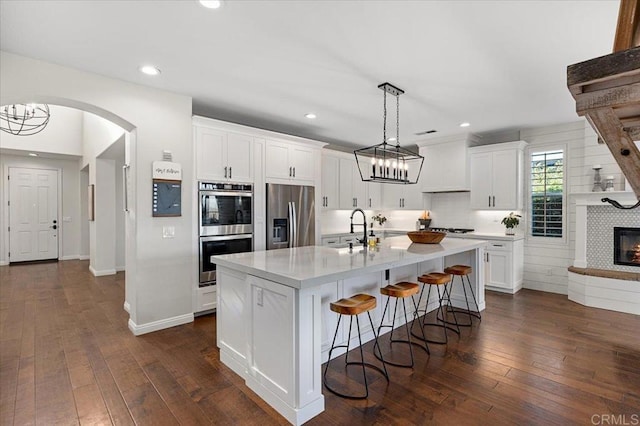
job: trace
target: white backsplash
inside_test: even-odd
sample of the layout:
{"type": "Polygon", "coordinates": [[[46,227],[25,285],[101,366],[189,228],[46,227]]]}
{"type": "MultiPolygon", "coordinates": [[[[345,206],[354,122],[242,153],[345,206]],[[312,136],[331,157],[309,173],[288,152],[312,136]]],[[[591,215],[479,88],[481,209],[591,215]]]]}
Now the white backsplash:
{"type": "MultiPolygon", "coordinates": [[[[500,222],[510,211],[479,211],[470,209],[470,193],[466,192],[460,193],[448,193],[426,194],[425,199],[427,205],[431,205],[430,214],[432,219],[431,226],[436,227],[470,228],[483,233],[504,233],[505,227],[500,222]]],[[[371,216],[381,213],[388,218],[384,226],[385,229],[401,229],[411,230],[416,229],[416,222],[423,212],[419,210],[366,210],[368,226],[371,222],[371,216]]],[[[349,232],[350,217],[351,211],[347,210],[336,210],[321,212],[321,234],[344,233],[349,232]]],[[[522,221],[518,231],[523,232],[524,223],[522,221]]],[[[373,232],[380,227],[375,223],[373,232]]],[[[356,222],[361,223],[360,214],[356,222]]]]}
{"type": "MultiPolygon", "coordinates": [[[[488,233],[504,233],[505,227],[500,222],[511,211],[484,211],[472,210],[470,207],[470,192],[461,192],[459,193],[442,193],[430,194],[431,198],[431,216],[432,218],[431,227],[438,227],[471,228],[477,232],[488,233]]],[[[522,221],[519,227],[521,232],[524,225],[522,221]]],[[[522,214],[518,210],[516,214],[522,214]]]]}

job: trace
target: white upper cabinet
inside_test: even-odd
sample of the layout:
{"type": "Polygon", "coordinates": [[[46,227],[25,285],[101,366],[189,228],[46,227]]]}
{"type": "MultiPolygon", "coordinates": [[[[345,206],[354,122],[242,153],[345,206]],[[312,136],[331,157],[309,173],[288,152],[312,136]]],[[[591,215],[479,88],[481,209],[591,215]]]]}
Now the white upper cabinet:
{"type": "Polygon", "coordinates": [[[469,191],[470,187],[469,176],[468,153],[467,155],[468,146],[477,139],[473,134],[464,134],[432,139],[418,143],[420,155],[424,157],[421,179],[423,192],[440,192],[469,191]]]}
{"type": "Polygon", "coordinates": [[[352,209],[357,208],[368,209],[367,188],[366,182],[362,181],[355,159],[349,158],[340,158],[339,163],[339,171],[340,178],[339,187],[339,209],[352,209]]]}
{"type": "Polygon", "coordinates": [[[471,195],[470,193],[471,208],[481,210],[521,210],[523,206],[523,159],[526,142],[520,141],[475,147],[469,149],[470,179],[471,195]]]}
{"type": "Polygon", "coordinates": [[[321,207],[325,210],[334,210],[339,208],[339,184],[340,158],[327,153],[327,150],[323,150],[322,157],[322,200],[321,207]]]}
{"type": "Polygon", "coordinates": [[[253,182],[253,137],[246,135],[232,133],[200,125],[194,126],[196,158],[196,174],[198,180],[241,182],[253,182]]]}
{"type": "Polygon", "coordinates": [[[397,210],[421,210],[424,208],[423,199],[423,195],[420,182],[416,184],[410,184],[406,185],[400,184],[383,184],[383,208],[397,210]]]}
{"type": "Polygon", "coordinates": [[[316,170],[315,165],[315,156],[320,154],[319,150],[309,147],[288,142],[272,140],[268,139],[266,143],[266,178],[269,180],[284,181],[298,181],[294,183],[315,185],[316,170]]]}

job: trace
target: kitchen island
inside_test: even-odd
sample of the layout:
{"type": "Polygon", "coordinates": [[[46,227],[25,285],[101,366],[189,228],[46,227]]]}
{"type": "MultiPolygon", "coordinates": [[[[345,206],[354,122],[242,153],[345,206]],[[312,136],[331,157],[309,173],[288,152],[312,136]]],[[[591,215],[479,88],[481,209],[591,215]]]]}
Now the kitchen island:
{"type": "MultiPolygon", "coordinates": [[[[480,309],[484,310],[484,248],[488,242],[481,240],[445,238],[440,244],[413,244],[405,235],[386,239],[373,249],[360,247],[338,249],[316,246],[215,256],[210,259],[217,265],[217,342],[222,362],[242,377],[250,388],[293,424],[302,424],[324,410],[324,398],[322,394],[321,365],[326,359],[338,316],[329,310],[330,302],[358,293],[368,293],[379,298],[378,306],[372,313],[374,324],[380,324],[382,312],[380,287],[399,281],[416,281],[419,275],[455,264],[472,265],[471,281],[480,309]]],[[[452,304],[462,307],[464,299],[457,285],[452,296],[452,304]]],[[[432,293],[432,300],[422,300],[422,307],[430,311],[436,308],[437,301],[432,293]]],[[[372,340],[372,330],[363,326],[363,340],[372,340]]],[[[346,342],[347,332],[346,326],[339,334],[339,339],[346,342]]],[[[398,318],[395,325],[400,326],[405,318],[398,318]]],[[[334,351],[336,357],[342,352],[334,351]]]]}

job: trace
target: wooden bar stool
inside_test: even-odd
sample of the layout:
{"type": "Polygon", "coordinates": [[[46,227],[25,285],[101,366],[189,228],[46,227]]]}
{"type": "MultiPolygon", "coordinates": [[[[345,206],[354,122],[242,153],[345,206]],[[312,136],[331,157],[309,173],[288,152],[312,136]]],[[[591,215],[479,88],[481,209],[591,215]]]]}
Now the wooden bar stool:
{"type": "Polygon", "coordinates": [[[460,323],[457,325],[467,327],[472,326],[472,317],[475,317],[481,320],[481,316],[478,304],[468,275],[472,272],[471,266],[461,265],[455,265],[444,268],[444,272],[453,275],[449,288],[449,295],[451,293],[456,275],[460,278],[465,298],[467,309],[453,308],[453,306],[449,305],[449,310],[450,312],[454,310],[458,313],[467,315],[469,320],[467,323],[460,323]],[[466,290],[464,277],[466,280],[466,284],[467,284],[477,311],[472,311],[470,308],[468,294],[466,290]]]}
{"type": "MultiPolygon", "coordinates": [[[[447,322],[438,323],[441,313],[443,319],[445,312],[443,308],[443,301],[447,302],[447,306],[451,304],[450,299],[450,295],[447,289],[447,284],[452,280],[452,275],[447,273],[432,272],[418,277],[418,281],[423,283],[418,302],[419,307],[426,285],[429,286],[426,302],[428,307],[431,290],[431,288],[435,286],[438,293],[438,301],[439,305],[436,312],[436,322],[432,323],[427,322],[426,318],[427,308],[420,310],[425,313],[422,325],[422,333],[424,337],[424,327],[436,327],[443,328],[444,332],[444,340],[436,340],[424,338],[425,341],[430,343],[439,344],[448,344],[448,335],[447,330],[451,330],[459,335],[460,333],[455,312],[452,312],[454,321],[451,325],[456,325],[455,329],[449,326],[447,322]],[[442,287],[442,295],[439,289],[442,287]]],[[[414,337],[421,339],[421,337],[412,332],[414,337]]],[[[418,310],[415,314],[418,315],[418,310]]]]}
{"type": "Polygon", "coordinates": [[[348,298],[344,298],[330,304],[330,309],[339,314],[338,321],[323,376],[323,384],[329,391],[341,397],[352,399],[364,399],[368,397],[368,386],[365,367],[369,367],[383,374],[388,383],[389,379],[384,359],[379,358],[382,362],[382,369],[375,365],[365,362],[362,347],[362,343],[360,327],[358,315],[366,312],[370,322],[375,341],[374,346],[378,344],[378,337],[369,312],[377,306],[377,302],[375,297],[367,294],[357,294],[348,298]],[[345,368],[350,365],[361,365],[363,374],[365,391],[363,395],[358,395],[342,393],[332,388],[327,382],[327,373],[331,359],[332,351],[337,348],[346,347],[345,364],[345,368]],[[358,333],[361,361],[348,361],[352,324],[355,315],[358,333]],[[336,340],[340,326],[340,322],[343,315],[348,315],[350,319],[349,333],[346,345],[335,345],[336,340]]]}
{"type": "MultiPolygon", "coordinates": [[[[405,299],[410,296],[414,306],[414,319],[418,308],[415,300],[413,296],[419,292],[419,285],[411,282],[400,282],[395,284],[390,284],[380,289],[381,294],[388,297],[382,315],[381,323],[378,329],[378,336],[380,336],[381,329],[386,327],[391,328],[390,339],[390,346],[394,343],[405,343],[409,345],[409,349],[411,362],[408,364],[387,359],[383,361],[388,364],[400,367],[411,368],[414,366],[414,358],[412,345],[417,345],[425,350],[429,354],[429,349],[426,341],[426,337],[423,331],[424,344],[412,341],[409,326],[409,319],[407,315],[405,299]],[[405,318],[405,327],[407,339],[393,339],[394,328],[399,298],[401,300],[405,318]],[[384,321],[391,297],[395,298],[392,323],[385,325],[384,321]]],[[[374,354],[378,359],[382,360],[382,353],[379,344],[374,345],[374,354]]]]}

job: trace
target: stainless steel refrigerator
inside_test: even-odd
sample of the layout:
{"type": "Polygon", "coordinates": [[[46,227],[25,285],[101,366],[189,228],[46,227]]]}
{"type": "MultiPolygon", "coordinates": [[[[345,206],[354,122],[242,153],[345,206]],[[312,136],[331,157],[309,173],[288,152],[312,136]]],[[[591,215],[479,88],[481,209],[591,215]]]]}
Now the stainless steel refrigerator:
{"type": "Polygon", "coordinates": [[[315,194],[314,187],[306,186],[271,184],[266,184],[267,198],[266,202],[267,216],[267,250],[315,245],[315,194]]]}

